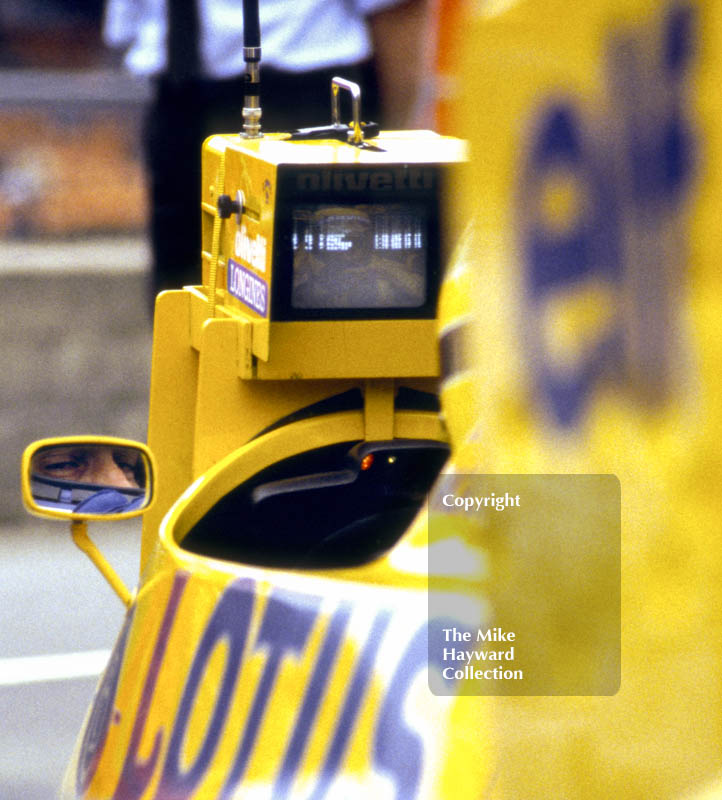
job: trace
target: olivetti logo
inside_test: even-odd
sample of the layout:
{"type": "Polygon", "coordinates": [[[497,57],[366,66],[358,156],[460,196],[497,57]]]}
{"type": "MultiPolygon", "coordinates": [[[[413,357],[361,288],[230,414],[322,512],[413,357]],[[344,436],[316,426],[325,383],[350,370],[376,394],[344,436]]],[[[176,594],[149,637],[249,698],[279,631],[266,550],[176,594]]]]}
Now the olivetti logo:
{"type": "Polygon", "coordinates": [[[348,192],[371,191],[427,190],[434,188],[435,171],[429,167],[413,166],[411,167],[398,167],[380,170],[358,170],[326,169],[298,172],[297,177],[297,189],[303,191],[344,191],[348,192]]]}

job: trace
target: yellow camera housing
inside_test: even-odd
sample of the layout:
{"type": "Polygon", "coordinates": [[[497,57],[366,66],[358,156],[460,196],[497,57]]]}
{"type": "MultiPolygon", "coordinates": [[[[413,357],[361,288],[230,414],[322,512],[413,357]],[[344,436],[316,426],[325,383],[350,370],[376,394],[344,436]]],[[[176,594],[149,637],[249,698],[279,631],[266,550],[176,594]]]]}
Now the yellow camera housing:
{"type": "MultiPolygon", "coordinates": [[[[216,285],[220,314],[250,322],[241,369],[243,378],[265,379],[436,376],[438,367],[435,338],[436,295],[439,278],[440,187],[446,166],[463,157],[460,140],[424,132],[384,133],[365,148],[330,140],[315,142],[290,141],[281,133],[247,141],[237,136],[212,136],[203,148],[203,284],[213,285],[213,267],[217,259],[216,285]],[[366,226],[366,236],[394,238],[385,252],[387,264],[357,264],[344,270],[340,260],[362,244],[350,246],[353,226],[366,226]],[[212,234],[220,196],[233,201],[234,209],[215,248],[212,234]],[[339,282],[338,272],[364,272],[368,285],[350,289],[339,282]],[[327,259],[327,268],[317,266],[311,281],[298,274],[314,253],[327,259]],[[419,253],[432,263],[403,265],[419,253]],[[392,265],[399,273],[394,286],[389,276],[392,265]],[[326,238],[325,252],[318,247],[326,238]],[[304,249],[304,237],[312,242],[304,249]]],[[[377,247],[372,260],[383,262],[377,247]]]]}

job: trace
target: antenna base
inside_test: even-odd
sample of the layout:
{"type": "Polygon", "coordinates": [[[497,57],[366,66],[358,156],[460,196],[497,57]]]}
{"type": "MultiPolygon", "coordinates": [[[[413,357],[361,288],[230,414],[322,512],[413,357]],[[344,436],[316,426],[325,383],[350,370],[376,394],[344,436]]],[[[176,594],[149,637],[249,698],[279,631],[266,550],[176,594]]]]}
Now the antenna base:
{"type": "Polygon", "coordinates": [[[244,106],[242,110],[243,121],[243,129],[240,134],[241,138],[251,139],[260,138],[264,137],[261,131],[261,119],[262,111],[260,106],[244,106]]]}

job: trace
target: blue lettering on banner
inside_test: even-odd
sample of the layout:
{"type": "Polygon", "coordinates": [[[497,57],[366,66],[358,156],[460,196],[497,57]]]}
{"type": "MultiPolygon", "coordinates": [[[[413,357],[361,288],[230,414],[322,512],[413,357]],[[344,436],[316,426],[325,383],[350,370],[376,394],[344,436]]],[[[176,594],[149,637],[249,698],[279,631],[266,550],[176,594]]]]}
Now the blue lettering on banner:
{"type": "Polygon", "coordinates": [[[675,333],[674,286],[686,259],[682,227],[684,202],[693,174],[696,144],[686,106],[686,79],[694,47],[694,14],[689,4],[674,4],[648,26],[616,31],[609,40],[605,55],[607,102],[595,112],[569,95],[549,100],[537,111],[518,198],[527,301],[527,346],[540,401],[562,428],[578,425],[596,387],[603,382],[619,388],[646,405],[664,400],[673,376],[675,333]],[[563,198],[566,190],[567,202],[547,202],[550,197],[563,198]]]}
{"type": "MultiPolygon", "coordinates": [[[[560,424],[572,424],[578,417],[588,390],[600,377],[613,371],[617,364],[620,351],[619,334],[612,326],[604,325],[589,334],[581,347],[572,352],[573,363],[560,363],[553,353],[547,329],[550,305],[562,295],[585,285],[601,286],[613,292],[622,277],[617,202],[608,180],[608,173],[595,162],[589,142],[585,138],[579,114],[571,103],[559,101],[544,113],[531,155],[530,172],[525,188],[531,211],[526,240],[527,287],[531,300],[533,312],[530,318],[535,329],[529,339],[533,349],[539,387],[560,424]],[[549,182],[559,178],[570,180],[575,199],[583,205],[569,223],[550,230],[542,204],[542,196],[549,182]]],[[[575,335],[584,336],[585,332],[575,330],[575,335]]]]}
{"type": "Polygon", "coordinates": [[[229,258],[227,264],[227,288],[230,294],[238,299],[250,308],[265,317],[268,310],[268,284],[251,271],[229,258]]]}

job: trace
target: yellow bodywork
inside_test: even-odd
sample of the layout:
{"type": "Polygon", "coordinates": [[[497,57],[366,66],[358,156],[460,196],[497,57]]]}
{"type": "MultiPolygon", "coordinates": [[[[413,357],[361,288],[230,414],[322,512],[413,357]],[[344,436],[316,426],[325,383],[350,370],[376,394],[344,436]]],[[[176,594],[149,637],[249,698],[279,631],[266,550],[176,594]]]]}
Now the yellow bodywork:
{"type": "MultiPolygon", "coordinates": [[[[424,513],[387,556],[363,566],[295,572],[203,557],[183,549],[183,539],[198,521],[233,489],[276,462],[338,442],[406,440],[445,442],[448,436],[438,411],[395,407],[400,388],[436,392],[439,366],[435,318],[274,320],[271,311],[275,194],[278,165],[289,162],[325,170],[342,165],[380,165],[376,189],[383,192],[383,182],[414,181],[418,164],[448,165],[463,157],[462,143],[424,132],[382,134],[368,151],[338,142],[290,143],[272,135],[256,142],[233,136],[211,136],[204,148],[202,201],[204,241],[202,285],[161,294],[156,305],[148,440],[158,462],[157,503],[144,519],[140,585],[88,719],[64,785],[65,796],[95,798],[259,798],[282,797],[477,798],[488,778],[488,739],[482,736],[484,705],[431,694],[427,673],[427,534],[424,513]],[[297,411],[352,389],[361,390],[362,407],[296,419],[297,411]],[[256,311],[233,295],[228,269],[232,260],[256,276],[256,311]],[[219,195],[242,196],[243,214],[221,219],[216,206],[219,195]]],[[[475,576],[444,582],[444,591],[482,603],[475,576]]]]}

